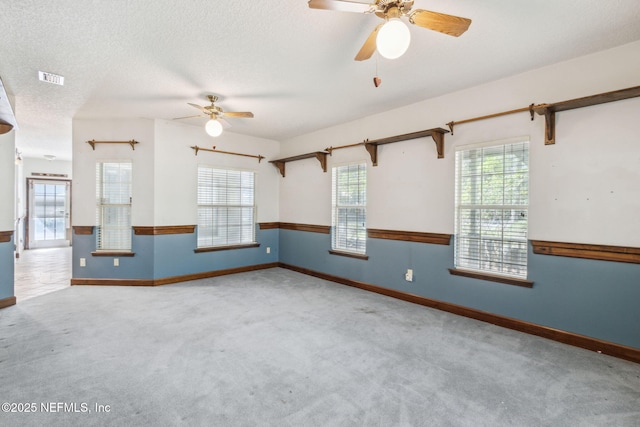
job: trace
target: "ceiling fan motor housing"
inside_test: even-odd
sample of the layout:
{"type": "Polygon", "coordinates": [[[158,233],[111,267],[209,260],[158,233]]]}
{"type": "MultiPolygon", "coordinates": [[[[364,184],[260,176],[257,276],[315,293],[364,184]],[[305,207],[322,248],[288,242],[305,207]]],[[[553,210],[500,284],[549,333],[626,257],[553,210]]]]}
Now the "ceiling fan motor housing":
{"type": "Polygon", "coordinates": [[[413,5],[413,1],[384,0],[380,0],[376,2],[376,8],[375,14],[379,17],[385,19],[397,18],[408,13],[413,5]]]}
{"type": "Polygon", "coordinates": [[[212,105],[210,106],[203,107],[211,113],[209,114],[220,115],[222,112],[222,108],[214,105],[212,105]]]}

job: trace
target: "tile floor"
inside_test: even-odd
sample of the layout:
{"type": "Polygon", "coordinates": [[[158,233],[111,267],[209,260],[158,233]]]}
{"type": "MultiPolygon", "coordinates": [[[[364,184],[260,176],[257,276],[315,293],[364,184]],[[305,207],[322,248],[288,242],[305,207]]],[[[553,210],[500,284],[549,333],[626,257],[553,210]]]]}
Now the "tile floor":
{"type": "Polygon", "coordinates": [[[30,298],[65,288],[70,286],[70,280],[72,276],[72,247],[64,247],[62,248],[49,248],[25,250],[21,252],[20,257],[15,260],[15,274],[14,279],[15,295],[18,302],[30,298]]]}

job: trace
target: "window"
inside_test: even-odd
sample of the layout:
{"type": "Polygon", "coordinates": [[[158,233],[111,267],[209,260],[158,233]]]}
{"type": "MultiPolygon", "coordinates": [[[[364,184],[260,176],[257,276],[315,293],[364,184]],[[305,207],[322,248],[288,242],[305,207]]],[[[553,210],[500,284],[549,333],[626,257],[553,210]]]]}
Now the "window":
{"type": "Polygon", "coordinates": [[[97,193],[97,250],[131,250],[131,243],[132,167],[132,162],[105,162],[96,164],[97,183],[96,187],[97,193]]]}
{"type": "Polygon", "coordinates": [[[202,165],[198,167],[197,216],[197,248],[249,244],[255,242],[255,197],[254,172],[218,169],[202,165]]]}
{"type": "Polygon", "coordinates": [[[342,251],[364,254],[366,250],[366,163],[334,167],[332,171],[332,249],[342,251]]]}
{"type": "Polygon", "coordinates": [[[528,183],[529,179],[529,165],[528,140],[520,140],[504,144],[477,146],[471,148],[461,147],[456,153],[455,261],[455,267],[522,278],[526,278],[527,272],[528,183]]]}

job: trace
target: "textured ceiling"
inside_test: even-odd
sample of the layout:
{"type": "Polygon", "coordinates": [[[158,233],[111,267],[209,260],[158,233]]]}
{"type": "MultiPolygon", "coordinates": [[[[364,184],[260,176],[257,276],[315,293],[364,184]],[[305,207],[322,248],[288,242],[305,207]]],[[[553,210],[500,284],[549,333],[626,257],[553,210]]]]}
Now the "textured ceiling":
{"type": "MultiPolygon", "coordinates": [[[[640,2],[636,0],[516,0],[416,0],[414,7],[472,18],[470,30],[458,39],[411,25],[412,42],[407,53],[400,59],[356,62],[353,58],[372,29],[381,21],[376,16],[310,9],[306,0],[268,1],[244,0],[165,0],[143,1],[119,0],[62,0],[46,3],[36,0],[0,0],[0,74],[7,92],[14,97],[17,122],[16,144],[27,158],[51,153],[63,159],[71,159],[71,118],[154,118],[169,119],[199,113],[186,102],[205,105],[207,93],[221,96],[218,105],[227,111],[253,111],[255,119],[227,119],[233,126],[226,131],[280,140],[387,110],[460,89],[640,39],[640,2]],[[38,69],[65,76],[65,85],[61,87],[37,81],[38,69]],[[375,89],[371,79],[377,72],[383,84],[375,89]]],[[[203,126],[203,119],[191,119],[192,124],[203,126]]]]}

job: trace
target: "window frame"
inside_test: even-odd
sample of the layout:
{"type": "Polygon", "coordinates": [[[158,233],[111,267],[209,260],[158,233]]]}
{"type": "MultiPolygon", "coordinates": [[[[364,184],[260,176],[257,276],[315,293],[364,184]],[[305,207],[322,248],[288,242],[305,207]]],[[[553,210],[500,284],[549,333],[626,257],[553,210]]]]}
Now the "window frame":
{"type": "Polygon", "coordinates": [[[527,280],[528,272],[529,185],[530,181],[530,143],[528,135],[509,139],[460,146],[456,147],[455,168],[454,223],[455,230],[454,259],[455,272],[450,270],[452,274],[462,275],[529,287],[533,283],[527,280]],[[479,173],[463,176],[462,156],[472,151],[479,151],[481,155],[479,173]],[[500,164],[501,172],[485,172],[484,163],[489,157],[497,155],[486,152],[501,150],[502,158],[500,164]],[[479,197],[468,193],[467,199],[463,201],[463,179],[473,176],[480,188],[479,197]],[[486,194],[484,186],[488,180],[494,180],[499,176],[502,187],[492,186],[493,190],[501,194],[502,201],[498,204],[486,194]],[[505,161],[508,155],[521,145],[520,153],[526,155],[525,161],[520,161],[519,165],[514,161],[510,163],[505,161]],[[470,226],[463,224],[465,213],[474,211],[478,223],[470,226]],[[483,215],[488,212],[499,213],[499,227],[494,222],[484,222],[483,215]],[[493,255],[483,249],[485,244],[492,242],[500,247],[493,255]],[[518,185],[509,186],[505,177],[511,177],[520,180],[518,185]],[[472,243],[476,245],[477,255],[471,255],[472,243]],[[507,221],[506,214],[519,213],[507,221]],[[475,232],[463,234],[464,227],[475,232]],[[506,171],[504,165],[512,165],[513,169],[506,171]],[[461,258],[463,251],[466,244],[466,258],[461,258]],[[473,274],[464,274],[464,270],[473,274]],[[507,203],[509,196],[511,203],[507,203]]]}
{"type": "MultiPolygon", "coordinates": [[[[132,222],[133,200],[132,196],[133,190],[133,161],[129,159],[125,160],[120,159],[116,160],[103,160],[96,162],[96,253],[127,253],[132,251],[133,239],[132,240],[133,229],[132,222]],[[105,203],[105,191],[110,191],[104,187],[107,182],[105,179],[105,165],[116,165],[120,165],[118,169],[122,170],[123,165],[128,165],[128,181],[118,180],[115,184],[123,184],[128,188],[125,195],[120,194],[116,196],[128,198],[128,203],[105,203]],[[115,225],[105,225],[106,210],[122,210],[126,219],[125,224],[115,225]],[[119,230],[123,234],[119,237],[104,239],[105,231],[117,232],[119,230]],[[112,243],[104,245],[107,241],[112,243]]],[[[122,191],[114,186],[111,190],[117,192],[122,191]]],[[[117,176],[122,177],[122,173],[117,176]]]]}
{"type": "Polygon", "coordinates": [[[332,221],[331,232],[331,248],[330,253],[338,255],[342,255],[355,258],[368,259],[366,254],[367,240],[367,225],[366,221],[367,211],[367,161],[357,161],[344,164],[338,165],[332,167],[331,187],[332,189],[331,195],[332,199],[331,210],[332,221]],[[356,198],[357,203],[341,203],[337,193],[340,184],[338,175],[342,170],[346,169],[346,173],[349,173],[349,168],[357,167],[358,177],[356,184],[360,193],[356,198]],[[346,225],[342,228],[338,223],[339,219],[341,215],[340,210],[359,210],[363,213],[355,215],[360,219],[365,218],[361,226],[356,225],[355,229],[346,225]],[[360,236],[355,236],[355,248],[347,246],[348,235],[349,231],[354,232],[360,236]],[[362,182],[361,171],[364,171],[364,182],[362,182]],[[364,192],[360,191],[363,186],[364,192]],[[340,242],[344,238],[344,242],[340,242]]]}
{"type": "Polygon", "coordinates": [[[257,208],[256,201],[256,171],[215,166],[208,164],[198,164],[196,176],[196,214],[197,218],[196,247],[195,252],[204,252],[260,246],[256,240],[257,208]],[[240,182],[240,187],[231,187],[227,185],[217,188],[224,188],[224,194],[215,194],[215,185],[210,185],[211,193],[207,196],[212,198],[210,203],[202,203],[201,197],[208,197],[202,193],[201,180],[202,182],[201,171],[207,169],[212,174],[209,178],[214,179],[214,175],[223,172],[228,180],[229,174],[237,174],[240,182]],[[228,214],[230,209],[240,209],[239,222],[236,226],[239,230],[239,240],[229,240],[230,218],[228,214]],[[251,204],[243,203],[242,184],[243,174],[251,174],[251,204]],[[215,198],[227,200],[232,196],[228,193],[234,189],[238,190],[239,203],[235,204],[214,202],[215,198]],[[251,213],[250,239],[244,238],[243,228],[248,228],[248,224],[243,220],[243,216],[249,208],[251,213]],[[215,213],[216,209],[226,209],[227,213],[223,225],[221,219],[215,220],[215,213]],[[202,221],[201,212],[209,208],[212,221],[210,225],[202,221]],[[216,236],[220,236],[219,230],[224,227],[224,243],[215,241],[216,236]],[[211,236],[205,235],[205,229],[211,229],[211,236]],[[202,241],[208,239],[207,243],[202,241]]]}

